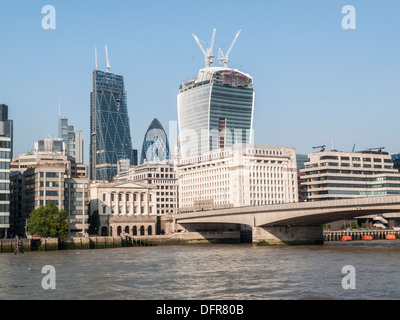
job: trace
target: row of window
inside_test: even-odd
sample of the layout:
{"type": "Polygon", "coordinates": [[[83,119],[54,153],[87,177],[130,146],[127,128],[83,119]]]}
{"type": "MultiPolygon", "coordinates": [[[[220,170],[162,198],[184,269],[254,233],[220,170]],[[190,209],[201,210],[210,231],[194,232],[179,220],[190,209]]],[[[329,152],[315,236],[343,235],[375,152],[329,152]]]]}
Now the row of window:
{"type": "MultiPolygon", "coordinates": [[[[130,201],[130,193],[125,193],[125,201],[130,201]]],[[[115,193],[111,193],[111,201],[115,201],[115,193]]],[[[140,193],[140,201],[144,201],[144,193],[140,193]]],[[[106,201],[106,193],[103,193],[102,196],[103,203],[104,202],[106,201]]],[[[122,194],[120,193],[118,193],[118,201],[122,201],[122,194]]],[[[137,194],[135,193],[133,193],[133,201],[137,201],[137,194]]],[[[151,194],[148,194],[148,200],[151,201],[151,194]]]]}
{"type": "Polygon", "coordinates": [[[374,185],[369,184],[365,185],[366,184],[344,184],[326,183],[328,184],[310,185],[305,187],[309,189],[316,188],[331,188],[335,187],[340,188],[361,188],[365,189],[374,188],[400,188],[400,184],[372,184],[374,185]]]}
{"type": "MultiPolygon", "coordinates": [[[[108,207],[104,206],[102,208],[102,213],[105,214],[106,214],[107,208],[108,207]]],[[[133,208],[133,213],[136,214],[138,209],[135,205],[133,208]]],[[[118,213],[121,214],[123,213],[122,211],[122,207],[118,207],[118,213]]],[[[145,208],[144,207],[140,207],[140,212],[143,213],[145,212],[145,208]]],[[[114,207],[111,207],[111,214],[114,214],[114,207]]],[[[152,208],[151,206],[147,209],[149,209],[149,213],[152,213],[152,208]]],[[[128,212],[124,212],[124,215],[125,214],[129,213],[128,212]]]]}
{"type": "Polygon", "coordinates": [[[328,190],[324,191],[319,191],[306,193],[309,195],[307,196],[320,195],[332,194],[347,195],[361,195],[365,196],[370,195],[387,195],[391,194],[395,195],[396,194],[400,194],[400,191],[389,190],[385,191],[363,191],[343,190],[328,190]]]}
{"type": "Polygon", "coordinates": [[[303,180],[307,182],[320,181],[332,180],[347,181],[355,181],[366,182],[387,181],[400,181],[400,176],[392,176],[394,177],[386,176],[373,178],[361,177],[338,176],[337,176],[323,176],[325,177],[321,177],[306,179],[303,180]]]}

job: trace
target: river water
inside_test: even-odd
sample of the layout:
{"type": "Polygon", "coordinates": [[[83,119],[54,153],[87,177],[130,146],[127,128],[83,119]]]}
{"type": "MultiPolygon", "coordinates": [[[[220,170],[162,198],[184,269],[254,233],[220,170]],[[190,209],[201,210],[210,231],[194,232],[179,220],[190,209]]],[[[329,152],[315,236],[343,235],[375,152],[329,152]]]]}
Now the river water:
{"type": "Polygon", "coordinates": [[[356,241],[348,242],[328,242],[320,246],[257,246],[249,244],[231,245],[194,245],[139,247],[114,249],[78,250],[51,252],[28,252],[24,254],[0,254],[0,299],[116,299],[153,300],[157,299],[200,300],[249,300],[288,299],[293,300],[340,299],[400,299],[400,240],[383,240],[369,242],[356,241]],[[54,266],[56,288],[48,290],[42,289],[42,279],[47,275],[41,273],[44,265],[54,266]],[[341,271],[346,264],[355,267],[354,288],[345,290],[342,286],[342,279],[347,275],[341,271]]]}

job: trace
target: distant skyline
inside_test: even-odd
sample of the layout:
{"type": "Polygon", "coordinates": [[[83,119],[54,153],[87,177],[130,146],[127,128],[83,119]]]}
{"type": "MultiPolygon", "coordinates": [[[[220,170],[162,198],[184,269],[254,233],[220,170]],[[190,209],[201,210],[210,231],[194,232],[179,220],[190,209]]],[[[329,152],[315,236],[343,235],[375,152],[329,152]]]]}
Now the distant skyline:
{"type": "Polygon", "coordinates": [[[314,151],[313,146],[326,145],[329,151],[333,140],[334,147],[343,151],[351,151],[355,143],[357,151],[372,147],[385,147],[384,151],[391,153],[400,152],[398,121],[400,114],[400,3],[395,0],[300,1],[228,0],[199,2],[178,0],[169,1],[153,0],[144,2],[88,0],[83,2],[73,1],[4,1],[0,2],[0,59],[1,63],[0,102],[9,106],[9,118],[14,121],[14,156],[33,150],[34,142],[50,136],[56,139],[60,101],[62,114],[84,134],[85,163],[89,164],[90,120],[90,96],[95,59],[94,48],[97,47],[99,70],[106,70],[105,45],[109,45],[110,71],[124,76],[133,147],[140,150],[148,125],[154,118],[158,118],[168,135],[168,121],[177,121],[177,96],[180,83],[190,77],[197,76],[198,70],[204,67],[204,57],[193,38],[192,33],[205,43],[209,41],[213,28],[216,28],[214,67],[218,65],[218,47],[226,52],[238,29],[242,31],[229,57],[229,66],[250,74],[254,78],[255,100],[254,126],[256,143],[294,147],[297,153],[306,154],[314,151]],[[354,5],[357,21],[355,30],[344,30],[341,23],[344,16],[341,11],[344,5],[354,5]],[[42,29],[42,8],[47,4],[56,8],[56,30],[42,29]]]}

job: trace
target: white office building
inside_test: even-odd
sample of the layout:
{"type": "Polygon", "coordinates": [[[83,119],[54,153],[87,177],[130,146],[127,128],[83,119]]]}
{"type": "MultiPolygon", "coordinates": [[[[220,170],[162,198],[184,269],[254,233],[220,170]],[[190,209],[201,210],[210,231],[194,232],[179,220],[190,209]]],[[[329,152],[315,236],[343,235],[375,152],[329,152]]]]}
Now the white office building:
{"type": "Polygon", "coordinates": [[[277,146],[242,144],[237,144],[230,148],[214,150],[192,158],[175,160],[179,184],[179,212],[243,206],[298,202],[298,193],[296,156],[295,149],[277,146]]]}

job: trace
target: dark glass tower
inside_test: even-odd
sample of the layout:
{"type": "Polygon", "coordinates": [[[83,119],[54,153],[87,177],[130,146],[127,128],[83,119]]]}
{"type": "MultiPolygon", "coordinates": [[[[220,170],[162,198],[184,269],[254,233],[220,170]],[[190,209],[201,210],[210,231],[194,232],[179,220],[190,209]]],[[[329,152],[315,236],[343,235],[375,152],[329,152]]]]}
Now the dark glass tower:
{"type": "Polygon", "coordinates": [[[118,159],[123,158],[129,158],[132,165],[137,163],[137,155],[132,148],[126,93],[124,87],[124,81],[123,76],[114,73],[93,70],[93,90],[91,94],[91,129],[90,146],[90,180],[106,180],[111,181],[117,173],[117,167],[118,159]]]}
{"type": "Polygon", "coordinates": [[[170,156],[168,139],[166,134],[159,120],[155,118],[151,123],[145,135],[142,147],[141,155],[141,159],[140,163],[143,164],[145,160],[148,162],[159,162],[164,160],[168,160],[170,156]]]}

